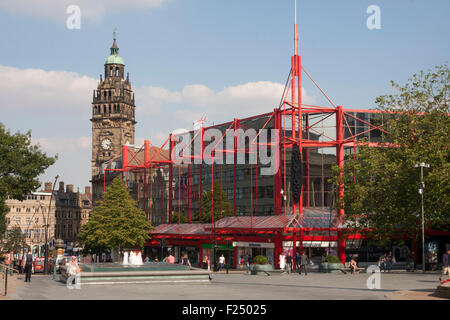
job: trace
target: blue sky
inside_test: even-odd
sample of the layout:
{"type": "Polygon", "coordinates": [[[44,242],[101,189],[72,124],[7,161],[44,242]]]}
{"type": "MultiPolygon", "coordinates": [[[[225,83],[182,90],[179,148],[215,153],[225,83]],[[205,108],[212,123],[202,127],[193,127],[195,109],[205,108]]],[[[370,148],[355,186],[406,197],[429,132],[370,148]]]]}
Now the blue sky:
{"type": "MultiPolygon", "coordinates": [[[[35,140],[50,154],[59,153],[60,159],[41,179],[49,180],[59,173],[63,180],[81,187],[88,184],[90,173],[90,114],[92,93],[112,43],[112,30],[117,27],[118,43],[136,93],[138,123],[136,131],[137,140],[147,138],[157,145],[173,129],[189,126],[196,117],[206,114],[209,123],[270,111],[280,98],[280,91],[288,75],[293,47],[293,0],[99,0],[94,2],[86,0],[17,0],[0,4],[0,94],[1,122],[13,131],[31,129],[35,140]],[[66,6],[77,3],[81,9],[81,30],[66,29],[66,6]]],[[[300,50],[304,66],[335,103],[348,107],[373,107],[376,96],[391,92],[389,80],[403,83],[414,73],[449,61],[450,47],[448,39],[450,2],[446,0],[423,1],[415,0],[348,0],[344,1],[298,1],[298,19],[300,35],[300,50]],[[366,27],[367,7],[373,3],[381,8],[381,30],[370,30],[366,27]]],[[[309,102],[325,104],[318,91],[305,78],[303,85],[309,102]]]]}

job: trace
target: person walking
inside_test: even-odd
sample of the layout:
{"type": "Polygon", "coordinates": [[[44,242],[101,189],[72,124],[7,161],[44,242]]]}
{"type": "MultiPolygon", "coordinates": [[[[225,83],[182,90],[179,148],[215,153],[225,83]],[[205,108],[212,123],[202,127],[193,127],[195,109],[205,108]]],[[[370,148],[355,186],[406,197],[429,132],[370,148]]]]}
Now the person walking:
{"type": "Polygon", "coordinates": [[[285,271],[286,257],[284,253],[281,253],[279,257],[279,259],[280,269],[284,271],[283,272],[285,271]]]}
{"type": "Polygon", "coordinates": [[[296,267],[297,272],[300,274],[301,260],[301,256],[299,251],[297,251],[295,255],[295,259],[296,267]]]}
{"type": "Polygon", "coordinates": [[[386,257],[386,261],[388,272],[391,272],[393,263],[393,258],[391,250],[388,255],[386,257]]]}
{"type": "Polygon", "coordinates": [[[384,255],[380,256],[378,263],[379,269],[380,267],[380,273],[382,269],[385,273],[386,271],[386,254],[382,254],[384,255]]]}
{"type": "Polygon", "coordinates": [[[289,252],[286,257],[286,270],[288,274],[290,274],[292,269],[292,257],[289,252]]]}
{"type": "Polygon", "coordinates": [[[302,256],[301,257],[301,261],[299,275],[301,275],[302,268],[304,270],[305,274],[306,275],[307,275],[307,271],[308,257],[305,252],[304,252],[302,256]]]}
{"type": "Polygon", "coordinates": [[[446,278],[450,278],[450,267],[449,263],[450,257],[450,249],[445,253],[443,255],[442,261],[443,267],[442,272],[440,276],[439,281],[442,281],[442,276],[446,274],[449,276],[446,278]]]}
{"type": "Polygon", "coordinates": [[[252,257],[249,253],[247,256],[246,263],[247,268],[246,273],[248,274],[250,271],[250,266],[252,263],[253,262],[252,257]]]}
{"type": "Polygon", "coordinates": [[[245,261],[244,256],[241,256],[240,259],[240,269],[243,270],[243,268],[245,261]]]}
{"type": "Polygon", "coordinates": [[[26,259],[25,264],[25,282],[31,282],[31,277],[33,265],[33,258],[31,252],[32,251],[29,251],[25,258],[26,259]]]}
{"type": "Polygon", "coordinates": [[[222,271],[223,268],[225,263],[225,258],[223,254],[222,254],[219,259],[219,271],[222,271]]]}
{"type": "Polygon", "coordinates": [[[191,268],[191,264],[190,262],[187,254],[184,254],[183,258],[182,259],[182,264],[185,265],[189,266],[189,268],[191,268]]]}

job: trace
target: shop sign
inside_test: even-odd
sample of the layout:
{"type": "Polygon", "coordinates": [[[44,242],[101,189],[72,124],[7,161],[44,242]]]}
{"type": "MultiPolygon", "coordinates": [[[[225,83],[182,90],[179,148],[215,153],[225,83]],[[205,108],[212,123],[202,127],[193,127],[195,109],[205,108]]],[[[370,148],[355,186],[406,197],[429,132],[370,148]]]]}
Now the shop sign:
{"type": "Polygon", "coordinates": [[[262,248],[273,248],[275,247],[274,243],[265,243],[259,242],[261,243],[255,242],[233,242],[233,246],[236,247],[243,247],[262,248]]]}
{"type": "MultiPolygon", "coordinates": [[[[220,250],[233,250],[233,246],[231,245],[227,246],[226,244],[217,244],[217,249],[220,250]]],[[[214,249],[214,244],[202,244],[202,248],[205,249],[214,249]]]]}

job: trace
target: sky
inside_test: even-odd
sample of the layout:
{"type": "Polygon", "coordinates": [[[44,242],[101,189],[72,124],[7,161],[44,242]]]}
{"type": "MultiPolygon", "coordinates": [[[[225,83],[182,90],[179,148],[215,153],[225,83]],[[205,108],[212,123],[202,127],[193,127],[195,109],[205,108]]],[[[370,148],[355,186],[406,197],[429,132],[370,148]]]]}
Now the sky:
{"type": "MultiPolygon", "coordinates": [[[[206,115],[208,125],[271,111],[278,106],[290,68],[290,58],[294,51],[294,0],[16,0],[12,1],[0,0],[0,122],[13,132],[31,130],[33,142],[49,155],[58,154],[58,161],[40,177],[42,182],[53,181],[56,174],[63,181],[83,190],[89,183],[91,175],[91,110],[92,95],[112,45],[113,31],[117,27],[117,41],[136,97],[136,145],[147,139],[154,145],[161,145],[171,131],[180,128],[192,129],[192,122],[206,115]],[[66,24],[72,13],[66,9],[75,4],[80,10],[80,28],[70,29],[66,24]]],[[[298,0],[297,11],[300,39],[300,51],[303,66],[336,105],[351,108],[374,108],[376,96],[392,93],[390,79],[403,84],[415,73],[449,62],[450,0],[378,0],[314,1],[298,0]],[[380,29],[368,29],[366,21],[372,15],[366,11],[371,4],[380,7],[380,29]]],[[[311,81],[304,78],[302,83],[304,102],[330,106],[311,81]]]]}

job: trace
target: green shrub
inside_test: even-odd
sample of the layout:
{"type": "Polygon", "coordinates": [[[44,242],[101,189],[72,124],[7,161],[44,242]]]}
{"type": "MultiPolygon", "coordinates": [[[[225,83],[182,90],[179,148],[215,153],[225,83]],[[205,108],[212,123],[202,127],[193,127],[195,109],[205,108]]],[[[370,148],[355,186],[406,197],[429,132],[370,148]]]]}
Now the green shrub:
{"type": "Polygon", "coordinates": [[[261,255],[260,255],[253,257],[253,261],[256,265],[257,264],[263,265],[268,263],[268,261],[266,257],[261,255]]]}
{"type": "Polygon", "coordinates": [[[340,259],[336,256],[332,255],[328,255],[325,260],[325,262],[330,263],[341,263],[340,259]]]}

